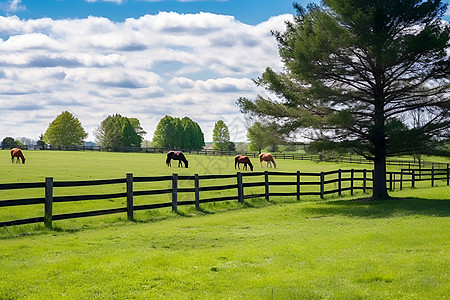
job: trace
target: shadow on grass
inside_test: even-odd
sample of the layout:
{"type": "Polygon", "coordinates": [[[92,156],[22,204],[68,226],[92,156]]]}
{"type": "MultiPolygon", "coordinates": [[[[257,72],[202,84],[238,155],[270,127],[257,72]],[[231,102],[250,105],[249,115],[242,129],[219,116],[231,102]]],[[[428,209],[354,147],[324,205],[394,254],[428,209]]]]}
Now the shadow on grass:
{"type": "Polygon", "coordinates": [[[355,217],[378,218],[386,218],[395,216],[422,215],[427,216],[446,217],[450,217],[450,200],[440,200],[420,198],[391,198],[391,199],[372,201],[373,202],[365,202],[345,200],[328,201],[318,205],[319,206],[304,208],[309,212],[321,215],[336,215],[336,214],[355,217]]]}

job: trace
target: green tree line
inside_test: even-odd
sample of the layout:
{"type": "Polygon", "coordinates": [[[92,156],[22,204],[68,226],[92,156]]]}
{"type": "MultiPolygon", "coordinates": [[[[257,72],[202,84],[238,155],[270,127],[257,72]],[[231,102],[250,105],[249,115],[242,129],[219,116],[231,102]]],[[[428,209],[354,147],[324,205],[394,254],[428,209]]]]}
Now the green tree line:
{"type": "Polygon", "coordinates": [[[204,135],[199,125],[188,117],[181,118],[172,117],[167,115],[161,119],[156,128],[153,139],[153,144],[155,147],[181,149],[199,149],[203,148],[205,144],[204,139],[204,135]]]}

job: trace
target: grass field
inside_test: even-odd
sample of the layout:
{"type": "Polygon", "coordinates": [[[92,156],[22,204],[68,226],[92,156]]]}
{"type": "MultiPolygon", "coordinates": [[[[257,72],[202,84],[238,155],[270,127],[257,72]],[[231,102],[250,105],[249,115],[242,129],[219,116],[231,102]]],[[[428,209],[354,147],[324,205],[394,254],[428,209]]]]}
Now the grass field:
{"type": "MultiPolygon", "coordinates": [[[[200,212],[187,207],[178,215],[165,210],[142,212],[135,223],[126,221],[124,216],[114,215],[56,222],[53,230],[46,229],[41,225],[29,225],[0,228],[0,299],[41,299],[48,298],[89,299],[93,298],[112,299],[328,299],[443,299],[450,294],[448,271],[450,267],[450,188],[439,182],[436,188],[407,189],[390,193],[403,200],[389,200],[372,203],[351,201],[347,198],[310,199],[299,202],[294,199],[275,198],[269,202],[260,199],[248,200],[243,206],[233,202],[205,205],[200,212]]],[[[123,178],[127,172],[140,176],[165,175],[173,173],[186,174],[218,174],[235,173],[231,157],[189,157],[190,169],[166,168],[163,155],[106,153],[26,151],[27,165],[11,164],[6,151],[0,152],[2,159],[0,165],[0,183],[42,181],[47,175],[59,180],[78,180],[123,178]]],[[[356,165],[324,164],[296,161],[278,161],[281,171],[296,170],[321,171],[359,167],[356,165]]],[[[21,197],[4,191],[0,198],[21,197]]],[[[262,170],[256,162],[254,170],[262,170]]],[[[0,218],[6,215],[1,208],[0,218]]]]}
{"type": "MultiPolygon", "coordinates": [[[[67,181],[124,178],[127,173],[132,173],[136,176],[170,175],[175,172],[180,175],[235,174],[233,157],[221,156],[215,156],[187,155],[191,165],[188,169],[177,167],[177,163],[173,162],[172,167],[165,166],[165,154],[128,153],[41,151],[26,151],[26,164],[12,164],[9,160],[9,154],[7,150],[0,152],[1,157],[6,157],[0,163],[0,183],[27,182],[44,182],[45,177],[53,177],[55,181],[67,181]]],[[[54,203],[53,213],[57,214],[123,207],[126,205],[124,198],[98,201],[67,203],[54,203]]],[[[277,170],[286,171],[318,172],[343,168],[355,168],[359,165],[326,164],[307,161],[279,160],[277,170]]],[[[62,196],[69,195],[121,193],[125,191],[125,184],[102,186],[63,188],[54,188],[54,195],[62,196]]],[[[11,207],[7,209],[0,209],[0,217],[1,221],[43,216],[43,205],[32,205],[26,207],[11,207]]],[[[1,191],[0,200],[42,197],[45,191],[41,189],[11,190],[1,191]]],[[[170,195],[161,195],[157,196],[135,197],[135,205],[171,202],[170,195]]],[[[172,184],[168,181],[151,183],[135,183],[134,190],[153,189],[169,189],[172,184]]],[[[135,213],[136,219],[141,221],[168,217],[164,212],[147,211],[135,213]]],[[[224,185],[237,183],[235,178],[204,181],[200,185],[224,185]]],[[[201,193],[203,198],[218,196],[237,196],[237,191],[218,191],[207,193],[201,193]]],[[[84,221],[80,220],[76,222],[56,222],[57,226],[68,227],[89,223],[90,220],[84,221]]],[[[267,170],[267,168],[261,168],[257,160],[253,159],[256,171],[267,170]]],[[[179,196],[179,200],[192,200],[192,195],[185,194],[179,196]]],[[[180,182],[180,187],[193,187],[193,182],[180,182]]],[[[115,221],[117,216],[107,216],[97,219],[115,221]]],[[[196,214],[195,210],[181,208],[182,213],[196,214]]],[[[256,178],[248,177],[246,181],[264,180],[262,178],[256,178]]],[[[224,205],[216,204],[214,209],[221,209],[224,205]]],[[[259,188],[248,188],[247,194],[259,188]]],[[[274,189],[283,190],[287,187],[275,187],[274,189]]],[[[294,192],[295,186],[287,188],[294,192]]],[[[294,176],[288,180],[295,181],[294,176]]],[[[230,206],[236,206],[236,202],[230,206]]],[[[231,207],[227,204],[226,209],[231,207]]]]}

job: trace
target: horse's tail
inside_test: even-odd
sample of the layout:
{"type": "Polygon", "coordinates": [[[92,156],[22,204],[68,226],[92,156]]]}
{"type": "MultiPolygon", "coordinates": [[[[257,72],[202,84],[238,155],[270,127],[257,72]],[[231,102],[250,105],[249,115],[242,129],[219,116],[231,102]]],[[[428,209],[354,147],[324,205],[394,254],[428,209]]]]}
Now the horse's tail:
{"type": "Polygon", "coordinates": [[[171,159],[172,153],[169,152],[167,155],[166,164],[169,166],[171,159]]]}

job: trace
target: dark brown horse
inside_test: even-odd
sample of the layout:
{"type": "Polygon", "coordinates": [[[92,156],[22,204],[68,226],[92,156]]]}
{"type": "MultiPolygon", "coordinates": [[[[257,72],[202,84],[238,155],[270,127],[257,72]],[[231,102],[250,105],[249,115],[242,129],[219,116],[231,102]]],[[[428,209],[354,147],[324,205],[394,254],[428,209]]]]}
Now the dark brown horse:
{"type": "Polygon", "coordinates": [[[25,158],[21,150],[22,149],[17,148],[13,148],[11,151],[11,159],[13,164],[14,162],[14,158],[16,158],[16,163],[19,163],[19,158],[23,159],[22,160],[22,163],[25,164],[25,158]]]}
{"type": "Polygon", "coordinates": [[[171,166],[171,160],[178,160],[179,162],[178,167],[182,166],[182,162],[184,162],[185,168],[188,168],[188,162],[184,155],[181,151],[170,151],[167,153],[167,157],[166,162],[167,166],[171,166]]]}
{"type": "Polygon", "coordinates": [[[262,168],[262,162],[265,161],[267,162],[267,167],[271,164],[273,163],[274,168],[276,168],[276,163],[273,157],[270,153],[261,153],[259,156],[261,166],[262,168]]]}
{"type": "Polygon", "coordinates": [[[253,171],[253,166],[248,156],[238,155],[236,155],[235,158],[235,168],[236,170],[236,165],[240,170],[239,165],[241,163],[245,164],[243,169],[247,170],[247,166],[248,164],[250,166],[250,170],[253,171]]]}

